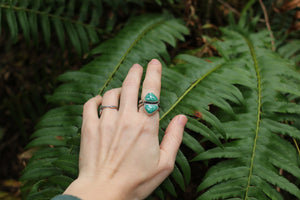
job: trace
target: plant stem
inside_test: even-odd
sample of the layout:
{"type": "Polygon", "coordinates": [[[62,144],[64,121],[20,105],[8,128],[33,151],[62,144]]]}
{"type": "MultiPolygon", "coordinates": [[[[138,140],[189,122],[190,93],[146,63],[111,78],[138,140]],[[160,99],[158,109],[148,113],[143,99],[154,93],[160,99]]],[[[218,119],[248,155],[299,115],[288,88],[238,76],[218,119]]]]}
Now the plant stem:
{"type": "Polygon", "coordinates": [[[246,37],[244,37],[247,43],[251,53],[253,60],[256,74],[257,78],[257,95],[258,93],[257,99],[258,102],[257,107],[257,117],[254,142],[251,158],[251,161],[250,166],[248,179],[247,184],[246,193],[244,199],[244,200],[248,200],[249,190],[251,186],[251,181],[253,173],[254,164],[255,152],[256,154],[257,141],[259,137],[258,134],[259,134],[261,118],[262,98],[261,90],[262,92],[261,85],[262,84],[261,79],[260,72],[257,60],[257,57],[255,53],[254,48],[250,42],[246,37]]]}
{"type": "Polygon", "coordinates": [[[294,142],[299,155],[300,155],[300,149],[297,142],[295,138],[293,138],[293,140],[294,142]]]}
{"type": "Polygon", "coordinates": [[[259,0],[259,2],[262,8],[264,15],[266,26],[269,32],[270,32],[270,36],[272,39],[271,43],[272,47],[273,52],[274,51],[276,50],[274,40],[274,36],[270,26],[269,19],[266,8],[262,1],[263,0],[259,0]]]}

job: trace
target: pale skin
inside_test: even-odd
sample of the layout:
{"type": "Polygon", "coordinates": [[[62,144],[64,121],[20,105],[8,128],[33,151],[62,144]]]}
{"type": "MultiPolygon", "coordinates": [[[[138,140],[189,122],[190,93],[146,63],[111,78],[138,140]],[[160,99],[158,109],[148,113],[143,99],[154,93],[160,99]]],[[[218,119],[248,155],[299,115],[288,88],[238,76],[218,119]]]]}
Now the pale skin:
{"type": "MultiPolygon", "coordinates": [[[[72,195],[84,200],[138,200],[146,198],[154,189],[160,185],[163,181],[172,171],[174,166],[176,155],[182,140],[183,130],[188,119],[183,115],[178,115],[173,118],[166,129],[165,134],[160,144],[158,139],[159,119],[158,111],[151,115],[147,114],[143,107],[137,109],[139,90],[143,69],[140,65],[135,64],[129,71],[123,83],[122,88],[118,88],[107,91],[103,96],[96,96],[85,103],[83,110],[83,117],[81,141],[81,145],[79,159],[79,176],[66,190],[64,194],[72,195]],[[97,109],[101,105],[114,105],[119,107],[119,109],[112,109],[108,108],[104,109],[99,119],[97,109]]],[[[144,98],[147,93],[152,92],[159,98],[160,94],[162,66],[158,60],[154,59],[148,65],[145,78],[143,82],[141,98],[144,98]]]]}

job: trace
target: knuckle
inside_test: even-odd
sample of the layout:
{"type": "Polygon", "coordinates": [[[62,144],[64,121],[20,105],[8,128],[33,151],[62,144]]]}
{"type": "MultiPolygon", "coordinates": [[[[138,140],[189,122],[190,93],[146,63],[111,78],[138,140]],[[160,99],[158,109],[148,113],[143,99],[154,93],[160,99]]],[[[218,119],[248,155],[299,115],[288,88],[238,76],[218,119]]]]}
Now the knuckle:
{"type": "Polygon", "coordinates": [[[88,100],[85,104],[84,103],[83,110],[87,110],[91,107],[93,103],[93,99],[88,100]]]}
{"type": "Polygon", "coordinates": [[[115,125],[113,124],[111,120],[107,121],[105,123],[101,123],[101,129],[100,127],[101,132],[105,132],[110,133],[110,134],[114,132],[115,125]]]}
{"type": "Polygon", "coordinates": [[[122,123],[122,127],[121,125],[123,131],[124,129],[125,131],[130,130],[133,128],[132,123],[130,123],[130,121],[132,122],[132,120],[125,120],[127,121],[123,121],[122,123]]]}
{"type": "Polygon", "coordinates": [[[130,129],[134,130],[137,129],[140,124],[140,123],[139,119],[132,113],[124,112],[122,113],[121,114],[119,120],[120,123],[119,126],[122,127],[122,130],[132,130],[130,129]]]}
{"type": "MultiPolygon", "coordinates": [[[[142,127],[144,133],[149,134],[155,134],[155,133],[157,134],[159,130],[159,119],[150,119],[149,116],[148,116],[143,113],[143,116],[138,120],[140,120],[139,123],[142,127]]],[[[152,115],[151,118],[153,117],[152,115]]]]}
{"type": "Polygon", "coordinates": [[[137,84],[136,80],[131,79],[127,79],[123,82],[122,86],[125,87],[132,87],[137,85],[137,84]]]}
{"type": "Polygon", "coordinates": [[[149,124],[149,121],[148,123],[145,119],[142,123],[141,121],[142,130],[143,128],[143,133],[147,134],[155,132],[154,131],[155,126],[154,128],[154,126],[149,124]]]}
{"type": "Polygon", "coordinates": [[[166,162],[166,164],[164,168],[164,170],[168,172],[169,173],[171,173],[173,171],[174,167],[174,165],[175,163],[169,160],[170,161],[166,162]]]}
{"type": "Polygon", "coordinates": [[[177,145],[179,146],[181,144],[182,140],[182,138],[180,138],[176,135],[175,134],[171,134],[170,137],[173,142],[177,145]]]}
{"type": "Polygon", "coordinates": [[[115,95],[117,91],[115,90],[117,89],[113,89],[106,91],[103,97],[105,98],[106,97],[110,96],[115,95]]]}
{"type": "Polygon", "coordinates": [[[83,137],[84,137],[90,140],[94,140],[97,134],[97,132],[94,127],[90,126],[84,126],[81,133],[83,137]]]}

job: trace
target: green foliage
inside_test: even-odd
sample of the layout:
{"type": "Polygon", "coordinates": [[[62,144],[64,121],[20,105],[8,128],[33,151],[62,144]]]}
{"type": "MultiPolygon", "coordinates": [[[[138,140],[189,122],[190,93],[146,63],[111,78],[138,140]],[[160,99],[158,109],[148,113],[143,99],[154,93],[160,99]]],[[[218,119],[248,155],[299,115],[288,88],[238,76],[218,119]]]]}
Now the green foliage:
{"type": "Polygon", "coordinates": [[[226,138],[220,134],[220,139],[227,139],[223,146],[208,149],[197,156],[192,160],[196,161],[203,160],[220,159],[220,162],[210,168],[197,191],[206,191],[197,199],[228,199],[232,198],[249,199],[284,199],[276,190],[276,186],[300,199],[300,189],[292,182],[277,172],[282,169],[298,179],[300,178],[299,157],[295,147],[289,142],[289,138],[300,139],[300,131],[286,122],[295,120],[300,116],[299,108],[289,112],[289,107],[300,107],[292,101],[300,95],[299,88],[300,75],[290,67],[290,62],[281,58],[266,47],[269,42],[268,32],[251,33],[244,27],[236,27],[232,29],[224,29],[224,41],[217,42],[216,46],[223,57],[228,59],[226,67],[222,69],[221,79],[226,78],[228,82],[238,87],[245,97],[241,104],[232,104],[235,111],[234,117],[224,116],[228,113],[221,112],[217,115],[226,133],[226,138]],[[287,94],[294,95],[293,99],[287,98],[287,94]]]}
{"type": "Polygon", "coordinates": [[[289,59],[295,62],[295,63],[299,63],[300,61],[300,40],[294,39],[296,40],[290,40],[292,41],[285,42],[285,44],[279,46],[278,50],[277,50],[280,55],[284,58],[289,59]]]}
{"type": "MultiPolygon", "coordinates": [[[[295,103],[300,96],[300,74],[293,69],[293,63],[280,57],[269,49],[271,40],[267,31],[251,32],[256,23],[247,23],[247,18],[243,16],[237,26],[232,20],[230,27],[221,29],[224,37],[213,44],[222,57],[199,58],[189,55],[176,55],[177,64],[173,65],[165,43],[174,48],[178,39],[183,40],[188,31],[180,21],[167,14],[161,15],[144,15],[131,18],[125,26],[113,39],[107,40],[91,51],[95,58],[78,71],[66,72],[58,78],[62,83],[48,100],[58,106],[45,114],[37,125],[28,148],[38,147],[39,149],[27,165],[22,177],[24,184],[23,191],[30,190],[27,199],[48,199],[62,192],[72,180],[76,178],[78,173],[78,160],[82,107],[89,98],[115,87],[120,87],[130,67],[135,63],[139,63],[144,67],[151,58],[159,58],[163,63],[160,121],[159,135],[161,139],[170,120],[177,114],[183,113],[189,118],[183,138],[183,145],[176,158],[176,165],[172,174],[154,193],[162,199],[166,190],[176,197],[176,185],[184,191],[192,178],[190,163],[198,161],[206,161],[209,169],[198,187],[199,199],[271,199],[275,200],[284,198],[275,188],[280,188],[296,198],[300,198],[300,191],[294,180],[300,180],[299,153],[290,141],[292,139],[300,140],[300,131],[293,124],[300,116],[299,105],[295,103]],[[191,155],[185,152],[192,152],[196,156],[190,161],[191,155]],[[279,169],[285,171],[283,175],[279,174],[279,169]]],[[[284,50],[278,51],[289,59],[289,51],[284,50]]]]}
{"type": "Polygon", "coordinates": [[[38,40],[40,32],[48,47],[51,42],[50,40],[52,35],[56,34],[61,47],[64,48],[66,36],[71,42],[78,52],[79,53],[88,51],[89,43],[95,43],[99,41],[99,37],[98,34],[104,32],[100,29],[96,27],[99,25],[99,19],[102,13],[102,5],[101,1],[91,1],[93,0],[80,1],[80,6],[77,6],[79,2],[75,0],[71,1],[52,1],[30,0],[24,0],[20,1],[16,0],[0,0],[0,16],[2,14],[9,28],[13,40],[16,41],[20,29],[28,43],[32,37],[36,44],[40,43],[38,40]]]}
{"type": "Polygon", "coordinates": [[[131,4],[129,2],[142,6],[144,2],[134,0],[130,1],[116,0],[82,0],[84,1],[72,0],[68,1],[62,0],[21,0],[0,0],[0,34],[1,32],[1,28],[7,24],[13,41],[17,41],[19,31],[23,34],[28,43],[32,38],[36,44],[39,45],[39,37],[43,38],[48,47],[51,43],[51,39],[53,35],[56,35],[61,47],[65,48],[65,41],[69,40],[79,54],[88,52],[90,44],[98,44],[100,39],[99,37],[103,34],[111,31],[117,18],[117,10],[121,7],[125,12],[131,4]],[[106,7],[112,10],[111,17],[104,16],[106,7]]]}

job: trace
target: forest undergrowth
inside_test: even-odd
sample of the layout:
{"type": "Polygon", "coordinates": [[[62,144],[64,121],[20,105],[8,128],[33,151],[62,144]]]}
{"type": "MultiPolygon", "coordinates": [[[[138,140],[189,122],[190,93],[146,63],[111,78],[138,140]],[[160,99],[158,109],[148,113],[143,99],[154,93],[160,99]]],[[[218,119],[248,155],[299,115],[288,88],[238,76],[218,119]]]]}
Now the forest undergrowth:
{"type": "MultiPolygon", "coordinates": [[[[71,157],[75,159],[79,128],[75,130],[73,135],[67,135],[60,129],[54,129],[62,132],[55,142],[41,135],[52,132],[44,127],[43,120],[52,120],[53,127],[60,128],[51,117],[57,115],[52,109],[63,108],[57,113],[67,111],[72,117],[78,114],[82,102],[95,93],[104,91],[118,84],[120,80],[111,79],[109,84],[105,86],[106,75],[98,74],[102,81],[95,90],[84,92],[73,77],[94,88],[94,83],[87,83],[85,77],[91,74],[93,65],[105,55],[111,55],[103,50],[104,46],[114,45],[114,38],[128,37],[126,31],[130,32],[130,28],[136,28],[136,38],[130,38],[134,41],[140,39],[136,46],[123,46],[120,42],[120,55],[126,55],[118,72],[124,74],[131,62],[139,62],[143,65],[153,57],[160,58],[166,68],[164,79],[171,82],[178,78],[183,79],[182,86],[178,86],[178,93],[170,91],[166,81],[166,92],[161,96],[166,100],[168,95],[177,95],[181,100],[172,99],[171,105],[164,103],[161,115],[161,133],[170,117],[179,112],[184,112],[189,118],[184,140],[173,175],[156,192],[153,198],[186,200],[203,199],[226,199],[235,195],[243,199],[251,196],[246,192],[243,197],[226,190],[226,180],[233,179],[229,186],[244,185],[247,191],[252,184],[264,187],[264,191],[248,191],[256,194],[258,199],[293,199],[300,198],[299,158],[300,132],[299,106],[300,94],[298,74],[300,67],[300,0],[292,0],[241,1],[235,0],[207,0],[129,1],[86,0],[82,1],[51,1],[28,0],[23,3],[16,1],[0,0],[0,152],[0,199],[46,199],[50,196],[59,192],[75,175],[77,169],[66,175],[62,165],[73,166],[69,159],[57,159],[50,156],[51,149],[61,150],[69,147],[71,141],[75,147],[71,157]],[[257,128],[256,135],[261,132],[277,142],[267,143],[259,140],[257,151],[268,151],[267,155],[271,158],[278,156],[278,160],[271,160],[272,165],[261,164],[261,160],[254,157],[255,148],[251,149],[252,153],[249,157],[249,165],[256,177],[271,177],[261,181],[249,177],[247,181],[243,180],[244,175],[233,172],[239,169],[241,174],[247,169],[243,164],[245,158],[231,152],[230,148],[235,148],[238,141],[249,142],[232,130],[238,128],[250,136],[252,132],[243,127],[253,126],[257,128]],[[63,176],[52,180],[47,177],[30,177],[30,170],[37,168],[34,161],[44,159],[42,155],[47,155],[51,165],[44,165],[49,168],[55,166],[63,176]],[[281,155],[259,147],[260,142],[267,146],[278,145],[278,151],[288,149],[286,160],[281,155]],[[37,153],[24,176],[24,170],[33,154],[41,150],[42,154],[37,153]],[[222,175],[217,172],[223,165],[233,167],[222,175]],[[224,191],[224,196],[213,197],[214,190],[219,192],[221,187],[224,191]],[[291,67],[295,71],[281,71],[280,64],[291,67]],[[274,86],[270,76],[274,76],[282,84],[274,86]],[[157,45],[144,50],[150,40],[155,41],[157,45]],[[133,19],[138,16],[145,16],[145,24],[133,19]],[[47,190],[50,186],[55,188],[44,196],[39,191],[47,190]],[[122,53],[122,48],[128,48],[134,55],[122,53]],[[279,74],[265,68],[258,67],[273,66],[279,74]],[[240,77],[228,76],[240,69],[240,77]],[[253,85],[251,76],[256,76],[259,84],[253,85]],[[256,88],[259,97],[258,104],[252,104],[256,96],[256,88]],[[73,93],[70,97],[60,95],[69,90],[73,93]],[[269,105],[273,97],[280,102],[269,105]],[[284,165],[279,164],[280,159],[291,163],[284,165]],[[252,114],[260,119],[253,124],[252,114]],[[268,55],[274,62],[259,55],[268,55]],[[258,115],[248,110],[258,109],[258,115]],[[202,100],[193,94],[204,95],[202,100]],[[234,177],[224,177],[232,172],[234,177]],[[276,133],[272,137],[267,130],[276,133]],[[66,143],[62,142],[61,137],[66,138],[66,143]],[[245,126],[243,119],[249,119],[245,126]],[[267,173],[262,174],[255,170],[260,170],[267,173]],[[222,93],[221,89],[232,92],[222,93]],[[219,77],[229,77],[219,81],[219,77]],[[251,70],[252,64],[257,70],[251,70]],[[76,92],[84,95],[80,98],[76,92]],[[75,106],[63,109],[67,105],[75,106]],[[217,181],[211,181],[209,175],[217,181]],[[237,27],[244,27],[248,32],[237,27]],[[29,194],[30,187],[35,187],[29,194]],[[283,59],[277,60],[276,55],[283,59]],[[217,180],[218,176],[225,178],[217,180]],[[269,170],[263,171],[266,166],[269,170]]],[[[249,152],[241,145],[240,151],[249,152]]],[[[117,66],[110,60],[112,68],[117,66]]],[[[62,117],[57,120],[67,120],[62,117]]]]}

